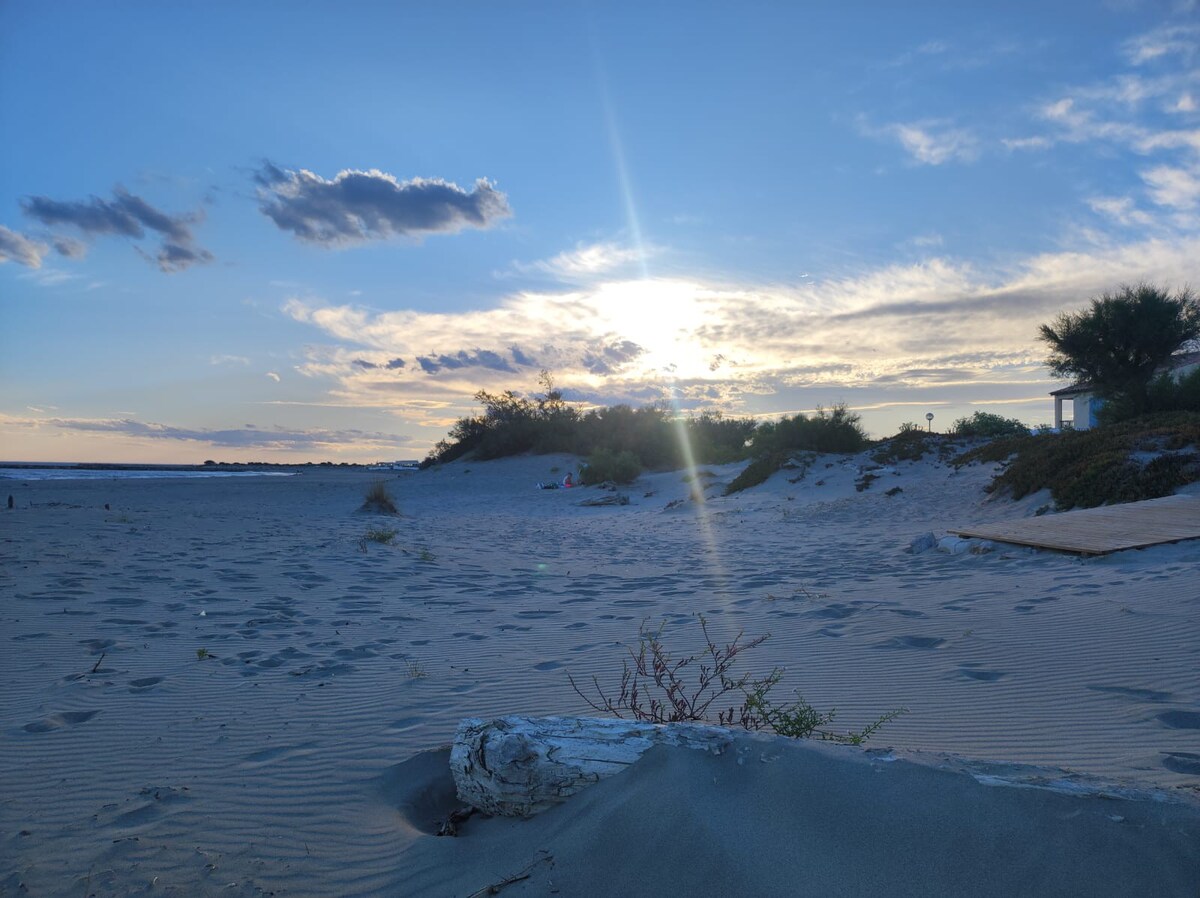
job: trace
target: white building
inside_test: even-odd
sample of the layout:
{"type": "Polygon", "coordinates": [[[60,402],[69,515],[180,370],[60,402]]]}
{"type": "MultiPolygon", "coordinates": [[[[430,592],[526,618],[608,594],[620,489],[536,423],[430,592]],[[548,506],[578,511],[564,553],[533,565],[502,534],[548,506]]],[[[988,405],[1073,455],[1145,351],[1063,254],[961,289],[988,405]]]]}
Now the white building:
{"type": "MultiPolygon", "coordinates": [[[[1097,424],[1096,414],[1103,403],[1090,384],[1081,383],[1050,392],[1055,404],[1054,425],[1056,429],[1071,428],[1078,430],[1090,429],[1097,424]],[[1064,403],[1069,400],[1071,404],[1070,415],[1064,418],[1064,403]]],[[[1157,373],[1169,373],[1175,381],[1200,368],[1200,351],[1176,354],[1157,373]]]]}

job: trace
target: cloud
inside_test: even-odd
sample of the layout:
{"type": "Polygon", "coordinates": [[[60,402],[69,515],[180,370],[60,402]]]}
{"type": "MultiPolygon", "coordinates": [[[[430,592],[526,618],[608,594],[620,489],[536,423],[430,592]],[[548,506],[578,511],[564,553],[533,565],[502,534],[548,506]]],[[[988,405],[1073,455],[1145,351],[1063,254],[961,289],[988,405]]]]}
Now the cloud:
{"type": "Polygon", "coordinates": [[[939,122],[893,123],[878,129],[868,129],[869,135],[886,137],[896,140],[918,163],[935,166],[954,161],[961,162],[972,162],[979,156],[979,142],[973,135],[964,129],[951,127],[939,122]]]}
{"type": "Polygon", "coordinates": [[[645,351],[642,347],[630,340],[620,340],[598,348],[585,351],[582,360],[583,367],[592,374],[601,375],[607,375],[615,373],[623,366],[637,359],[645,351]]]}
{"type": "Polygon", "coordinates": [[[43,257],[48,253],[50,247],[43,243],[30,239],[23,235],[0,225],[0,262],[13,261],[30,268],[37,269],[41,267],[43,257]]]}
{"type": "MultiPolygon", "coordinates": [[[[192,227],[203,218],[198,212],[172,216],[157,209],[144,200],[120,187],[113,190],[113,200],[108,200],[93,196],[88,201],[61,201],[42,196],[27,196],[21,202],[24,213],[48,227],[73,227],[87,237],[114,236],[142,240],[149,229],[162,237],[162,245],[158,252],[151,255],[138,248],[139,252],[165,272],[181,271],[195,264],[203,264],[213,260],[211,253],[195,245],[192,227]]],[[[83,245],[69,237],[60,237],[55,247],[64,255],[77,256],[82,254],[83,245]]]]}
{"type": "Polygon", "coordinates": [[[279,427],[261,428],[248,425],[242,428],[222,429],[197,429],[140,421],[131,418],[111,419],[36,418],[22,419],[0,415],[0,422],[8,425],[29,428],[50,428],[77,433],[115,434],[154,441],[175,441],[206,444],[214,447],[284,451],[309,451],[348,447],[359,449],[400,447],[410,445],[410,439],[398,435],[358,430],[298,430],[279,427]]]}
{"type": "Polygon", "coordinates": [[[1192,25],[1167,25],[1130,39],[1125,44],[1123,48],[1125,55],[1133,65],[1139,65],[1171,55],[1179,55],[1188,61],[1195,57],[1200,49],[1200,26],[1192,25]]]}
{"type": "Polygon", "coordinates": [[[656,252],[654,248],[625,246],[614,242],[601,242],[592,244],[577,244],[574,249],[565,251],[551,258],[528,263],[512,262],[512,269],[519,273],[542,273],[563,281],[585,281],[603,274],[610,274],[619,269],[643,265],[648,258],[656,252]]]}
{"type": "Polygon", "coordinates": [[[419,356],[416,361],[423,371],[429,374],[434,374],[444,369],[455,370],[465,368],[480,368],[511,373],[515,373],[516,367],[500,354],[492,351],[477,349],[473,351],[461,350],[451,355],[443,354],[435,356],[419,356]]]}
{"type": "Polygon", "coordinates": [[[251,363],[248,358],[241,356],[225,354],[215,355],[210,357],[210,364],[215,366],[228,365],[236,365],[247,366],[251,363]]]}
{"type": "Polygon", "coordinates": [[[467,228],[487,228],[512,214],[506,196],[485,179],[477,180],[469,192],[446,180],[417,178],[403,182],[380,170],[343,170],[329,181],[307,170],[289,171],[266,161],[255,175],[261,211],[282,230],[289,231],[302,241],[333,247],[399,236],[419,237],[430,233],[454,233],[467,228]]]}
{"type": "Polygon", "coordinates": [[[1182,209],[1194,208],[1200,200],[1200,169],[1185,169],[1162,165],[1141,172],[1141,176],[1148,186],[1152,200],[1159,205],[1182,209]]]}
{"type": "Polygon", "coordinates": [[[282,380],[280,376],[277,372],[269,371],[264,375],[268,378],[278,383],[282,380]]]}
{"type": "Polygon", "coordinates": [[[997,271],[936,258],[911,265],[894,265],[800,287],[659,279],[598,282],[582,290],[507,295],[492,307],[458,313],[376,312],[350,306],[290,301],[285,313],[320,330],[328,344],[309,346],[300,372],[335,383],[329,398],[343,405],[379,408],[431,427],[477,410],[472,398],[478,389],[536,391],[536,370],[547,367],[567,394],[585,401],[638,402],[677,397],[685,408],[718,408],[732,414],[777,412],[803,401],[833,403],[852,391],[971,387],[1002,396],[1001,384],[1043,385],[1047,380],[1037,326],[1119,283],[1145,280],[1176,286],[1200,281],[1200,237],[1161,238],[1124,244],[1105,242],[1079,250],[1034,255],[997,271]],[[417,363],[387,371],[384,362],[402,355],[417,363]],[[439,402],[435,411],[418,403],[439,402]]]}
{"type": "Polygon", "coordinates": [[[1096,212],[1109,218],[1119,224],[1127,226],[1135,225],[1144,226],[1152,224],[1154,220],[1149,214],[1136,208],[1133,200],[1129,197],[1094,197],[1088,200],[1088,205],[1096,212]]]}

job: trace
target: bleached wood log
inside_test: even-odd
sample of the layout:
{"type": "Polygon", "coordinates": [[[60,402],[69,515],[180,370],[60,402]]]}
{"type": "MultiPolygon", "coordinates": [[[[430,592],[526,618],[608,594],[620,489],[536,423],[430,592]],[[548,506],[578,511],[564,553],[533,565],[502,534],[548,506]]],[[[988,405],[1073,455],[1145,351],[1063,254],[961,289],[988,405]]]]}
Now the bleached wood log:
{"type": "Polygon", "coordinates": [[[508,716],[489,720],[472,718],[463,720],[457,729],[449,760],[460,800],[492,815],[531,816],[557,804],[591,784],[624,770],[653,745],[665,744],[721,753],[733,740],[733,734],[727,729],[699,724],[676,724],[658,725],[618,719],[508,716]]]}

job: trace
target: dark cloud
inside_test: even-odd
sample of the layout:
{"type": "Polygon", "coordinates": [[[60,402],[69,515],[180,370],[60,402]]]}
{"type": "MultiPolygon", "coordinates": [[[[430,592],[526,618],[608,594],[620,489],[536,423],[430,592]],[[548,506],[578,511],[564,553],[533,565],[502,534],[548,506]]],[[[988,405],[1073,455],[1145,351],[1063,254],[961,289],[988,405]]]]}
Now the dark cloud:
{"type": "MultiPolygon", "coordinates": [[[[88,201],[61,201],[42,196],[28,196],[21,201],[24,213],[49,227],[73,227],[88,237],[117,236],[139,240],[145,237],[148,230],[157,233],[164,241],[157,254],[141,253],[165,272],[181,271],[193,265],[213,261],[211,253],[195,245],[192,228],[201,218],[198,214],[169,215],[153,207],[143,199],[119,187],[114,190],[112,201],[93,196],[88,201]]],[[[55,244],[64,255],[78,255],[81,245],[69,238],[59,238],[67,251],[55,244]]]]}
{"type": "Polygon", "coordinates": [[[184,270],[194,264],[205,264],[213,260],[212,254],[201,248],[169,242],[165,242],[156,256],[155,260],[162,271],[170,273],[184,270]]]}
{"type": "Polygon", "coordinates": [[[355,366],[368,370],[377,369],[379,366],[375,363],[362,359],[356,359],[351,363],[355,366]]]}
{"type": "Polygon", "coordinates": [[[628,340],[623,340],[598,348],[587,351],[584,355],[582,361],[583,366],[591,373],[599,375],[605,375],[613,373],[623,365],[635,359],[646,351],[637,344],[628,340]]]}
{"type": "Polygon", "coordinates": [[[389,370],[403,369],[406,365],[403,358],[395,358],[388,361],[385,367],[389,370]]]}
{"type": "Polygon", "coordinates": [[[462,350],[452,355],[421,356],[416,359],[417,363],[426,373],[433,374],[441,370],[452,370],[475,367],[515,374],[516,370],[510,362],[502,356],[492,351],[478,349],[471,352],[462,350]]]}
{"type": "Polygon", "coordinates": [[[520,348],[514,345],[509,348],[510,354],[517,365],[523,367],[533,367],[537,365],[536,360],[522,351],[520,348]]]}
{"type": "Polygon", "coordinates": [[[965,368],[940,367],[936,368],[913,368],[893,374],[879,376],[873,379],[872,383],[880,385],[917,383],[924,385],[957,382],[974,379],[979,376],[979,372],[965,368]]]}
{"type": "Polygon", "coordinates": [[[49,249],[46,245],[0,225],[0,262],[7,261],[13,261],[31,268],[40,268],[44,256],[49,249]]]}
{"type": "Polygon", "coordinates": [[[81,258],[85,256],[87,252],[87,245],[83,242],[67,236],[56,235],[52,239],[52,244],[57,252],[61,255],[68,258],[81,258]]]}
{"type": "Polygon", "coordinates": [[[259,187],[260,210],[281,229],[292,232],[299,240],[331,246],[398,236],[456,232],[468,227],[485,228],[512,214],[506,196],[485,179],[478,179],[470,192],[442,179],[415,179],[401,182],[385,172],[345,170],[329,181],[308,171],[286,171],[268,161],[252,176],[259,187]]]}
{"type": "Polygon", "coordinates": [[[396,435],[355,430],[289,430],[282,428],[260,428],[250,425],[237,429],[217,430],[191,429],[127,419],[111,420],[86,420],[53,418],[41,422],[66,430],[85,432],[116,433],[143,438],[197,442],[223,447],[292,450],[309,450],[325,446],[374,444],[381,443],[400,445],[407,443],[406,439],[396,435]]]}
{"type": "Polygon", "coordinates": [[[968,314],[981,313],[1010,317],[1019,312],[1039,312],[1058,308],[1062,298],[1050,292],[997,291],[975,296],[950,298],[941,300],[884,302],[862,309],[829,316],[827,320],[834,322],[859,322],[883,318],[942,318],[946,316],[964,316],[968,314]]]}

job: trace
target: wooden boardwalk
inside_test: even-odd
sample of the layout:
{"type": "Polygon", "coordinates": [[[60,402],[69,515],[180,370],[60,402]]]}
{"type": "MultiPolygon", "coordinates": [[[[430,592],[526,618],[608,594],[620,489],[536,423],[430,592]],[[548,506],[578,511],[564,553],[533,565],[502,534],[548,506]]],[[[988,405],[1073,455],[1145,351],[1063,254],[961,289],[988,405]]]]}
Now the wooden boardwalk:
{"type": "Polygon", "coordinates": [[[1191,539],[1200,538],[1200,495],[1167,497],[1132,503],[1094,508],[950,531],[962,537],[981,538],[1001,542],[1094,555],[1191,539]]]}

